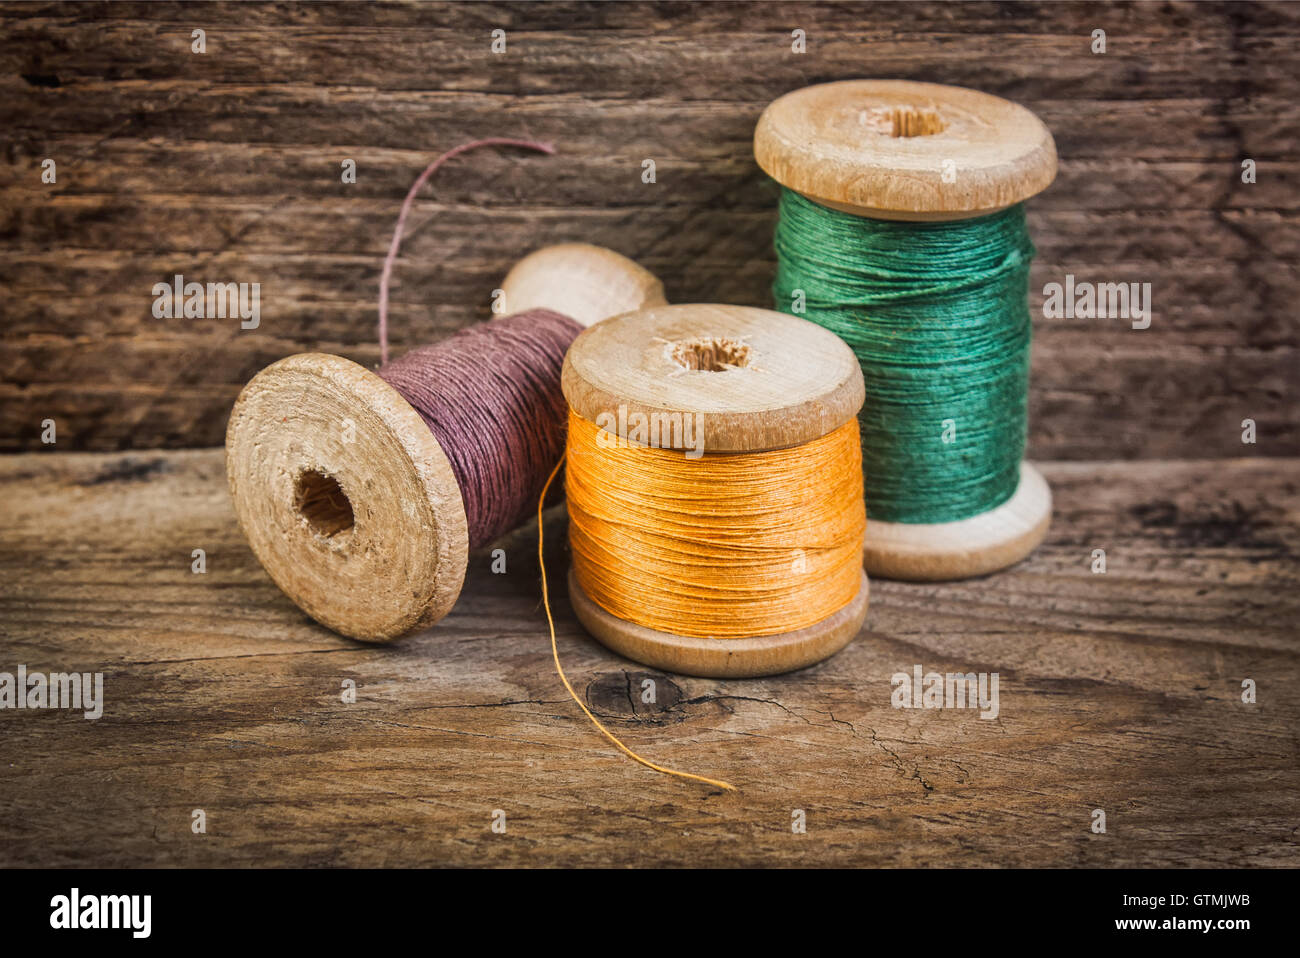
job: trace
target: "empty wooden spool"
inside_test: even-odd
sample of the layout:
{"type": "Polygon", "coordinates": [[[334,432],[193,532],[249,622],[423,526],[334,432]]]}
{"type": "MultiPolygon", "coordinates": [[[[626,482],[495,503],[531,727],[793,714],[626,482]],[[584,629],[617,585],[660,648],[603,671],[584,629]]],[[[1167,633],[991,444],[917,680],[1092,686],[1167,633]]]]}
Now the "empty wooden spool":
{"type": "MultiPolygon", "coordinates": [[[[365,641],[385,642],[430,625],[448,613],[461,591],[470,550],[464,502],[444,450],[416,411],[395,389],[368,368],[338,356],[309,352],[287,357],[259,372],[240,393],[230,417],[226,440],[228,480],[235,512],[252,550],[275,583],[309,616],[337,632],[365,641]]],[[[609,250],[577,244],[540,250],[519,263],[506,282],[507,301],[543,306],[587,322],[663,300],[660,282],[639,265],[609,250]],[[565,281],[580,275],[582,283],[565,281]]]]}
{"type": "MultiPolygon", "coordinates": [[[[720,305],[679,305],[648,308],[607,320],[580,333],[566,356],[562,378],[563,391],[573,411],[594,424],[611,426],[624,441],[637,413],[693,416],[706,454],[758,452],[785,449],[812,441],[853,420],[865,396],[860,368],[851,350],[837,336],[809,322],[770,310],[720,305]],[[747,349],[745,365],[717,371],[690,368],[674,356],[674,344],[700,342],[743,344],[747,349]]],[[[848,605],[816,624],[782,634],[744,638],[717,638],[674,635],[619,618],[591,600],[573,569],[568,578],[570,598],[582,625],[606,646],[634,660],[674,672],[717,677],[741,677],[775,674],[810,665],[838,651],[859,632],[868,608],[868,579],[863,572],[859,592],[848,605]]]]}
{"type": "MultiPolygon", "coordinates": [[[[1058,163],[1052,134],[1030,110],[1002,98],[964,88],[908,81],[856,80],[815,85],[782,96],[767,107],[755,128],[754,153],[760,167],[782,185],[823,206],[863,217],[911,221],[947,221],[985,216],[1026,200],[1046,188],[1054,179],[1058,163]]],[[[1014,564],[1032,551],[1044,538],[1051,518],[1051,492],[1044,478],[1031,464],[1022,461],[1018,489],[1007,502],[983,514],[951,522],[925,524],[876,521],[869,516],[863,561],[870,574],[899,579],[944,580],[983,574],[1014,564]]]]}
{"type": "Polygon", "coordinates": [[[584,326],[590,326],[606,318],[639,308],[666,304],[662,282],[656,276],[633,261],[611,250],[585,243],[565,243],[542,248],[521,259],[511,270],[502,284],[505,307],[510,314],[543,307],[571,317],[584,326]]]}

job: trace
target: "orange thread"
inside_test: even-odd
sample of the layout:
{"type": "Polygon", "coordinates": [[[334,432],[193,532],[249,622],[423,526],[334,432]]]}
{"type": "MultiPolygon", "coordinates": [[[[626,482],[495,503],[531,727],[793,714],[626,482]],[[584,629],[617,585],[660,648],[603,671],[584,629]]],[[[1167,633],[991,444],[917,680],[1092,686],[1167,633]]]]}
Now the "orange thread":
{"type": "Polygon", "coordinates": [[[586,595],[609,613],[626,621],[677,635],[725,639],[780,634],[813,625],[848,605],[859,592],[865,514],[859,431],[854,420],[807,444],[770,452],[704,455],[692,460],[679,451],[635,445],[611,435],[570,409],[566,491],[570,517],[570,541],[575,574],[586,595]]]}

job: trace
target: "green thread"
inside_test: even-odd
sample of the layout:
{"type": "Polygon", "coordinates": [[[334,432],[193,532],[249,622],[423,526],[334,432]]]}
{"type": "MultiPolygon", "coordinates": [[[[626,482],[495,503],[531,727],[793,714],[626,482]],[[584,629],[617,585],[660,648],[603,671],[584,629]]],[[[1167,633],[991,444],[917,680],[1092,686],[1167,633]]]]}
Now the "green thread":
{"type": "Polygon", "coordinates": [[[907,523],[948,522],[984,513],[1008,500],[1017,488],[1026,435],[1030,319],[1027,300],[1029,263],[1034,253],[1021,204],[981,218],[947,222],[907,223],[869,219],[825,208],[783,187],[775,244],[779,264],[773,292],[778,309],[810,320],[840,335],[858,356],[866,383],[866,400],[860,416],[868,518],[907,523]],[[952,442],[945,442],[945,420],[953,420],[952,442]],[[800,289],[805,297],[801,313],[795,296],[800,289]]]}

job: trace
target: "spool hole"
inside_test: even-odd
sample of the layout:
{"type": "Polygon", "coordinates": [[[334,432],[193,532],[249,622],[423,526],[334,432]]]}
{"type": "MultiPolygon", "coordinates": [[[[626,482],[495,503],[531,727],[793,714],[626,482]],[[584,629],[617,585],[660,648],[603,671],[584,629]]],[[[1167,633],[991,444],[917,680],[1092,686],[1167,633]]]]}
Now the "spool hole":
{"type": "Polygon", "coordinates": [[[749,363],[751,348],[746,344],[723,337],[699,337],[688,340],[681,340],[670,344],[670,355],[673,361],[686,369],[710,372],[721,372],[731,368],[745,368],[749,363]]]}
{"type": "Polygon", "coordinates": [[[896,138],[908,138],[938,134],[947,127],[936,111],[910,107],[894,107],[864,110],[859,118],[862,124],[871,128],[874,132],[896,138]]]}
{"type": "Polygon", "coordinates": [[[328,539],[349,531],[354,527],[354,514],[350,501],[335,478],[316,470],[306,470],[299,474],[296,484],[296,506],[314,532],[328,539]]]}

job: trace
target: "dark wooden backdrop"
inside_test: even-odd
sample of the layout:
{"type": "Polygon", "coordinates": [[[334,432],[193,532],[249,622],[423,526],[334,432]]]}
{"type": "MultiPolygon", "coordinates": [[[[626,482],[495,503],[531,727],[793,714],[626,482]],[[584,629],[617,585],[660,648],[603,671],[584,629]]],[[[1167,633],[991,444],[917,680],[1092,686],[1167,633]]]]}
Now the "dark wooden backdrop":
{"type": "Polygon", "coordinates": [[[1293,383],[1297,352],[1297,142],[1300,138],[1300,5],[947,4],[342,5],[11,4],[0,6],[0,235],[3,325],[0,449],[38,449],[41,419],[59,422],[59,450],[219,445],[237,389],[262,366],[292,352],[319,348],[373,364],[376,284],[398,204],[428,158],[470,137],[524,134],[556,141],[557,158],[487,153],[448,169],[418,203],[396,275],[394,319],[400,345],[427,341],[488,315],[489,294],[513,260],[537,246],[581,237],[636,257],[665,279],[670,298],[768,305],[774,189],[751,160],[751,128],[767,101],[800,85],[859,76],[897,77],[973,86],[1026,103],[1052,127],[1062,160],[1059,181],[1030,207],[1039,254],[1032,287],[1063,277],[1152,283],[1156,315],[1150,330],[1133,332],[1123,320],[1037,320],[1030,453],[1038,458],[1158,458],[1300,453],[1293,383]],[[228,320],[154,320],[151,285],[176,273],[201,281],[261,282],[262,324],[255,332],[228,320]],[[1241,419],[1258,421],[1258,446],[1240,444],[1241,419]],[[1258,183],[1241,184],[1240,161],[1257,160],[1258,183]],[[58,184],[41,184],[41,160],[57,161],[58,184]],[[790,30],[807,31],[807,54],[791,53],[790,30]],[[490,52],[490,31],[507,30],[507,53],[490,52]],[[206,30],[207,54],[191,53],[191,29],[206,30]],[[344,158],[357,161],[357,184],[339,182],[344,158]],[[641,183],[642,159],[656,160],[658,183],[641,183]],[[1090,33],[1106,29],[1108,52],[1092,54],[1090,33]]]}

